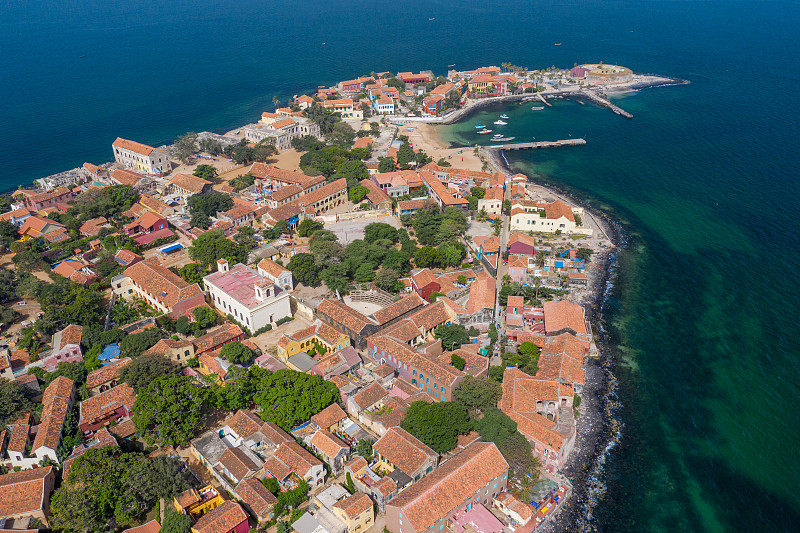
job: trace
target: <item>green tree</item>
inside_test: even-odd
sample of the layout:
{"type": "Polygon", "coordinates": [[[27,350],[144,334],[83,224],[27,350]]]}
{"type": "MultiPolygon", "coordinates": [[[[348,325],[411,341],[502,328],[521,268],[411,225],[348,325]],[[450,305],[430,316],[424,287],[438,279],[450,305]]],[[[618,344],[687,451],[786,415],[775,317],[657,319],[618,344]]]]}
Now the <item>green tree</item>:
{"type": "Polygon", "coordinates": [[[301,237],[309,237],[315,232],[324,228],[324,224],[310,218],[306,218],[297,226],[297,234],[301,237]]]}
{"type": "Polygon", "coordinates": [[[398,242],[399,238],[397,229],[390,225],[385,223],[369,223],[364,229],[364,241],[367,243],[373,243],[378,240],[383,239],[387,239],[394,243],[398,242]]]}
{"type": "Polygon", "coordinates": [[[407,141],[399,147],[397,154],[397,166],[402,169],[408,169],[412,166],[409,164],[415,160],[415,153],[407,141]]]}
{"type": "Polygon", "coordinates": [[[188,132],[177,139],[173,146],[174,154],[182,163],[186,163],[199,149],[198,142],[198,135],[193,132],[188,132]]]}
{"type": "Polygon", "coordinates": [[[12,242],[16,241],[19,237],[17,226],[6,220],[0,221],[0,249],[7,249],[12,242]]]}
{"type": "Polygon", "coordinates": [[[313,286],[319,281],[318,272],[314,259],[314,256],[309,253],[300,253],[292,256],[287,267],[292,273],[295,280],[307,286],[313,286]]]}
{"type": "Polygon", "coordinates": [[[127,335],[120,343],[120,354],[124,357],[137,357],[156,344],[162,337],[162,333],[160,329],[154,327],[146,329],[140,333],[127,335]]]}
{"type": "Polygon", "coordinates": [[[218,324],[221,322],[221,318],[214,309],[207,306],[201,306],[193,309],[192,314],[195,319],[195,323],[197,323],[199,328],[205,329],[218,324]]]}
{"type": "Polygon", "coordinates": [[[247,346],[238,341],[234,341],[224,345],[220,353],[221,356],[231,362],[239,364],[244,363],[252,359],[253,353],[247,346]]]}
{"type": "Polygon", "coordinates": [[[191,330],[191,324],[189,320],[186,316],[180,316],[176,321],[176,329],[177,333],[184,334],[188,334],[191,330]]]}
{"type": "Polygon", "coordinates": [[[350,201],[357,204],[361,203],[364,199],[369,193],[369,189],[361,185],[357,185],[349,190],[348,197],[350,201]]]}
{"type": "Polygon", "coordinates": [[[390,268],[381,267],[376,273],[373,282],[374,280],[375,285],[384,290],[392,290],[398,282],[400,275],[397,271],[390,268]]]}
{"type": "Polygon", "coordinates": [[[480,199],[484,198],[486,191],[484,188],[475,186],[476,187],[471,187],[470,191],[471,195],[479,199],[480,199]]]}
{"type": "Polygon", "coordinates": [[[216,264],[217,259],[224,258],[232,265],[239,263],[244,263],[248,252],[240,245],[226,238],[224,234],[221,230],[215,230],[204,233],[197,238],[189,248],[189,254],[192,259],[207,267],[216,264]]]}
{"type": "Polygon", "coordinates": [[[357,454],[361,456],[368,461],[370,461],[374,455],[373,448],[373,441],[365,438],[358,441],[356,450],[357,454]]]}
{"type": "Polygon", "coordinates": [[[268,491],[275,495],[281,491],[280,486],[276,478],[272,477],[262,479],[262,483],[268,491]]]}
{"type": "Polygon", "coordinates": [[[209,270],[199,263],[188,263],[180,268],[178,274],[183,280],[190,284],[198,283],[202,288],[202,281],[204,277],[210,274],[209,270]]]}
{"type": "Polygon", "coordinates": [[[366,262],[360,265],[356,270],[354,276],[354,280],[359,283],[364,283],[372,281],[375,277],[374,266],[372,263],[366,262]]]}
{"type": "Polygon", "coordinates": [[[384,173],[391,172],[395,169],[395,164],[394,160],[390,157],[380,157],[379,160],[378,173],[384,173]]]}
{"type": "Polygon", "coordinates": [[[307,420],[312,416],[339,399],[339,391],[335,384],[328,381],[323,380],[321,376],[313,376],[303,373],[284,369],[271,374],[266,374],[262,376],[257,386],[257,391],[253,399],[258,407],[259,414],[264,421],[273,422],[285,430],[289,430],[299,422],[307,420]]]}
{"type": "Polygon", "coordinates": [[[511,208],[511,201],[507,199],[506,198],[503,202],[502,206],[502,210],[506,215],[510,214],[511,208]]]}
{"type": "Polygon", "coordinates": [[[458,349],[463,344],[469,343],[469,336],[464,326],[459,324],[441,324],[435,328],[434,333],[435,338],[441,339],[443,349],[452,350],[458,349]]]}
{"type": "Polygon", "coordinates": [[[500,383],[487,377],[467,375],[453,392],[453,399],[463,404],[471,411],[478,411],[483,412],[492,407],[496,407],[502,395],[502,387],[500,383]]]}
{"type": "Polygon", "coordinates": [[[355,138],[355,130],[348,124],[344,122],[338,122],[333,127],[331,133],[326,136],[327,141],[331,144],[338,146],[343,149],[349,149],[352,145],[355,138]]]}
{"type": "Polygon", "coordinates": [[[451,356],[451,362],[452,366],[453,366],[459,370],[463,371],[466,365],[466,360],[458,355],[454,353],[451,356]]]}
{"type": "Polygon", "coordinates": [[[291,142],[292,147],[296,150],[305,152],[317,150],[321,149],[325,144],[324,142],[319,140],[312,135],[306,135],[293,138],[291,142]]]}
{"type": "Polygon", "coordinates": [[[160,533],[190,533],[192,522],[191,516],[176,512],[171,506],[166,511],[163,522],[161,525],[160,533]]]}
{"type": "Polygon", "coordinates": [[[212,165],[206,164],[199,164],[194,170],[192,174],[195,176],[208,181],[215,181],[218,176],[218,172],[216,168],[212,165]]]}
{"type": "Polygon", "coordinates": [[[151,382],[160,377],[166,375],[173,373],[176,369],[176,365],[169,359],[162,356],[155,355],[153,356],[144,356],[135,358],[120,371],[120,381],[127,383],[132,387],[137,394],[143,389],[147,388],[151,382]]]}
{"type": "Polygon", "coordinates": [[[491,225],[494,237],[495,236],[499,236],[502,229],[502,227],[503,223],[501,218],[497,218],[492,221],[491,225]]]}
{"type": "Polygon", "coordinates": [[[434,267],[438,265],[440,261],[438,250],[432,246],[427,245],[416,250],[414,254],[414,261],[417,267],[423,268],[434,267]]]}
{"type": "Polygon", "coordinates": [[[430,404],[423,401],[416,401],[410,405],[402,422],[401,427],[419,439],[438,453],[445,453],[456,447],[458,435],[469,433],[472,428],[468,415],[466,407],[458,402],[439,402],[430,404]]]}
{"type": "Polygon", "coordinates": [[[364,162],[357,160],[348,160],[340,163],[336,168],[336,173],[333,177],[337,179],[343,178],[346,180],[348,188],[353,188],[359,185],[360,182],[366,179],[369,179],[369,172],[364,162]]]}
{"type": "Polygon", "coordinates": [[[207,194],[196,194],[189,197],[187,201],[192,216],[199,214],[209,217],[216,216],[217,212],[224,212],[230,210],[233,206],[233,200],[231,196],[220,192],[212,192],[207,194]]]}
{"type": "Polygon", "coordinates": [[[227,183],[238,192],[251,186],[254,184],[254,178],[249,174],[245,174],[243,175],[239,175],[235,178],[232,179],[227,183]]]}
{"type": "Polygon", "coordinates": [[[509,465],[513,476],[520,478],[528,474],[538,480],[538,463],[533,456],[531,446],[527,439],[517,431],[517,424],[497,407],[490,407],[485,410],[484,415],[477,425],[477,429],[483,441],[495,443],[509,465]]]}
{"type": "Polygon", "coordinates": [[[504,365],[498,366],[489,366],[489,377],[499,383],[502,383],[505,369],[504,365]]]}
{"type": "Polygon", "coordinates": [[[4,427],[12,421],[24,411],[31,409],[33,405],[26,395],[24,390],[17,382],[4,379],[0,379],[0,427],[4,427]]]}
{"type": "Polygon", "coordinates": [[[149,384],[147,388],[139,392],[133,407],[133,419],[136,430],[148,443],[166,446],[185,446],[194,435],[197,428],[204,422],[206,414],[204,406],[208,393],[207,389],[197,384],[193,378],[173,374],[158,378],[149,384]]]}

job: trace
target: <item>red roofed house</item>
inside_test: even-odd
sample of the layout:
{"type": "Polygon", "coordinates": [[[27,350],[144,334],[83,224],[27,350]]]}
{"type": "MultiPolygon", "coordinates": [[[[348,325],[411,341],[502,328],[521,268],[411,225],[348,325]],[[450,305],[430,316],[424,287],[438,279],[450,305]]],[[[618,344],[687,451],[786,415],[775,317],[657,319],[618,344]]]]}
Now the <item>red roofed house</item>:
{"type": "Polygon", "coordinates": [[[424,110],[430,114],[437,114],[444,108],[445,98],[444,96],[437,94],[431,94],[423,99],[424,110]]]}
{"type": "Polygon", "coordinates": [[[248,533],[249,529],[248,515],[238,503],[228,500],[199,518],[191,527],[191,533],[248,533]]]}
{"type": "Polygon", "coordinates": [[[84,432],[89,431],[93,432],[114,422],[118,423],[130,418],[132,414],[131,410],[136,399],[136,395],[133,390],[126,382],[97,395],[80,402],[80,414],[79,429],[84,432]]]}
{"type": "Polygon", "coordinates": [[[94,281],[98,276],[86,265],[79,261],[74,259],[62,261],[52,269],[55,273],[82,285],[88,285],[94,281]]]}
{"type": "Polygon", "coordinates": [[[14,522],[23,523],[31,518],[38,520],[48,528],[50,515],[49,511],[50,495],[54,491],[55,475],[52,465],[48,467],[24,470],[17,472],[10,472],[0,476],[0,522],[10,524],[14,522]]]}
{"type": "Polygon", "coordinates": [[[52,340],[52,351],[51,355],[42,360],[42,367],[45,371],[50,372],[54,371],[60,362],[74,363],[82,361],[83,357],[80,345],[82,337],[82,326],[74,325],[70,325],[62,330],[54,334],[52,340]]]}
{"type": "Polygon", "coordinates": [[[153,264],[147,261],[141,261],[127,268],[123,274],[112,279],[112,286],[114,291],[118,296],[125,297],[136,296],[143,299],[150,305],[164,313],[168,313],[174,318],[187,315],[196,307],[206,305],[203,293],[197,283],[191,285],[165,267],[153,264]]]}
{"type": "Polygon", "coordinates": [[[147,244],[156,240],[174,235],[173,231],[169,229],[168,221],[165,218],[150,211],[146,211],[143,215],[132,222],[124,226],[123,231],[130,236],[139,244],[147,244]]]}
{"type": "Polygon", "coordinates": [[[391,533],[421,533],[444,530],[446,526],[451,530],[460,516],[471,511],[475,506],[489,505],[497,495],[505,491],[508,480],[508,464],[493,443],[476,442],[469,445],[430,474],[412,485],[386,504],[386,526],[391,533]]]}
{"type": "Polygon", "coordinates": [[[114,153],[115,161],[121,165],[151,174],[159,174],[171,168],[166,152],[141,143],[120,138],[117,138],[112,145],[114,153]]]}
{"type": "Polygon", "coordinates": [[[516,232],[511,234],[508,241],[508,250],[510,254],[529,256],[535,255],[535,238],[520,232],[516,232]]]}
{"type": "Polygon", "coordinates": [[[441,286],[435,275],[427,268],[416,271],[412,271],[411,276],[411,286],[413,291],[417,292],[423,299],[428,300],[431,293],[440,291],[441,286]]]}
{"type": "Polygon", "coordinates": [[[36,216],[29,216],[24,222],[19,229],[20,241],[24,241],[30,238],[36,238],[41,236],[46,238],[47,234],[65,233],[65,226],[52,220],[43,218],[36,216]]]}
{"type": "Polygon", "coordinates": [[[563,464],[573,447],[575,438],[575,424],[572,412],[574,392],[572,387],[563,383],[532,377],[515,367],[508,367],[505,372],[502,386],[503,394],[498,405],[500,409],[516,422],[519,431],[532,443],[534,454],[540,458],[544,467],[550,472],[555,472],[563,464]]]}
{"type": "Polygon", "coordinates": [[[211,192],[213,189],[210,181],[188,174],[176,174],[167,184],[167,188],[170,193],[177,194],[184,200],[194,194],[205,194],[211,192]]]}
{"type": "Polygon", "coordinates": [[[50,207],[54,207],[60,204],[65,204],[73,198],[72,192],[66,187],[61,186],[49,191],[41,192],[29,195],[24,200],[24,204],[25,208],[33,212],[37,212],[50,207]]]}

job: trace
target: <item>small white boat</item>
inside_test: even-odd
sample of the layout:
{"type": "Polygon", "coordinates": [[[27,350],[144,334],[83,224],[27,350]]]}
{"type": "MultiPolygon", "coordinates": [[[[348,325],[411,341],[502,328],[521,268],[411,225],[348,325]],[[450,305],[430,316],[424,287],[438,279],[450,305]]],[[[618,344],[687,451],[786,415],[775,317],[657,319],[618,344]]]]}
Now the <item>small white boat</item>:
{"type": "Polygon", "coordinates": [[[475,126],[476,129],[485,129],[486,127],[486,125],[478,125],[480,126],[475,126]]]}
{"type": "Polygon", "coordinates": [[[498,125],[507,125],[507,122],[506,122],[502,120],[498,120],[493,123],[493,124],[498,125]]]}
{"type": "Polygon", "coordinates": [[[504,135],[502,134],[496,134],[492,137],[497,138],[501,137],[504,135]]]}
{"type": "Polygon", "coordinates": [[[544,110],[544,107],[542,106],[533,106],[531,109],[535,111],[539,111],[544,110]]]}
{"type": "Polygon", "coordinates": [[[559,42],[560,43],[555,43],[554,46],[560,46],[563,44],[559,42]]]}
{"type": "Polygon", "coordinates": [[[509,115],[504,114],[500,115],[501,120],[502,119],[507,119],[511,117],[507,116],[509,115]]]}
{"type": "Polygon", "coordinates": [[[482,135],[488,134],[492,132],[492,130],[486,129],[479,131],[478,133],[482,135]]]}

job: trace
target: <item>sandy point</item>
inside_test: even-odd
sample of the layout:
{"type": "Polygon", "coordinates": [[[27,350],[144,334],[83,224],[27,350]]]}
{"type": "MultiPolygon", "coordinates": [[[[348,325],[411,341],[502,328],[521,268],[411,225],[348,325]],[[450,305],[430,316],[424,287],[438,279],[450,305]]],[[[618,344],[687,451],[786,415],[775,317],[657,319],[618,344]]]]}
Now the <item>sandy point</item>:
{"type": "Polygon", "coordinates": [[[483,169],[484,162],[474,151],[474,147],[450,148],[439,136],[439,126],[425,123],[416,123],[400,127],[400,134],[408,135],[410,141],[416,148],[420,148],[436,162],[442,159],[450,163],[452,167],[479,171],[483,169]]]}

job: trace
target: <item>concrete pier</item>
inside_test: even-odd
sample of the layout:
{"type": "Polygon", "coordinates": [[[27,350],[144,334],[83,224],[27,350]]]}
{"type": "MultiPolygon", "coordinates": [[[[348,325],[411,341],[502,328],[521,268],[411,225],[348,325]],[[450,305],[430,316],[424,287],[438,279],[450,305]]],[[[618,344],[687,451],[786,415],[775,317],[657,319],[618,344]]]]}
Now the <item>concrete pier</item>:
{"type": "Polygon", "coordinates": [[[552,107],[552,103],[551,105],[541,94],[537,94],[538,99],[547,106],[550,107],[552,107]]]}
{"type": "Polygon", "coordinates": [[[481,147],[488,150],[514,150],[527,149],[552,148],[570,146],[580,146],[586,144],[586,140],[582,138],[577,138],[573,139],[568,139],[553,141],[542,141],[518,143],[511,143],[487,146],[481,147]]]}
{"type": "Polygon", "coordinates": [[[582,90],[578,93],[599,105],[606,107],[610,109],[615,113],[629,119],[633,119],[633,115],[612,103],[608,100],[591,91],[582,90]]]}

